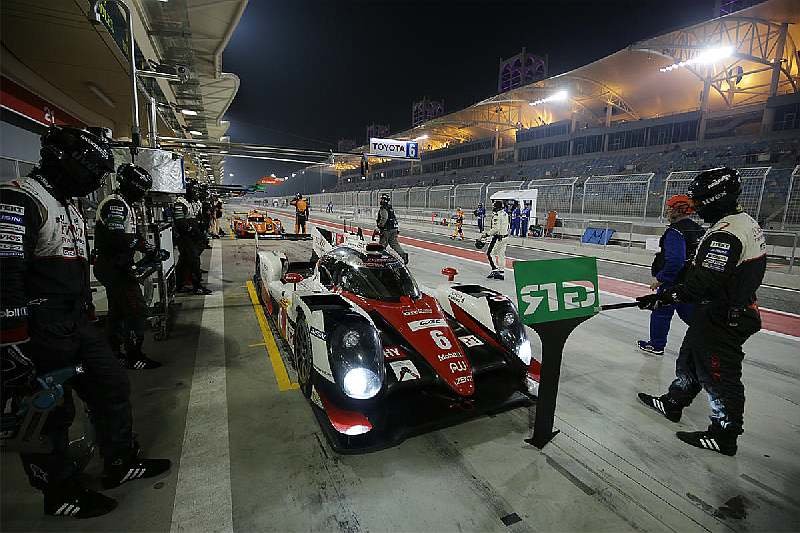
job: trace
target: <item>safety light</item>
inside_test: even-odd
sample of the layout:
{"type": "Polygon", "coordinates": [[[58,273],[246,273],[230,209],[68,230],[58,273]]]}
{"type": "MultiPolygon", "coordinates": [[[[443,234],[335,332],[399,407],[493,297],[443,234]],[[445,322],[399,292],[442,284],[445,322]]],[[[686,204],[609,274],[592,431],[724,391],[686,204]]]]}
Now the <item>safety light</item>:
{"type": "Polygon", "coordinates": [[[694,58],[664,67],[659,69],[660,72],[668,72],[683,67],[691,66],[696,64],[707,65],[712,64],[726,58],[731,57],[734,53],[734,47],[730,46],[718,47],[707,49],[697,54],[694,58]]]}

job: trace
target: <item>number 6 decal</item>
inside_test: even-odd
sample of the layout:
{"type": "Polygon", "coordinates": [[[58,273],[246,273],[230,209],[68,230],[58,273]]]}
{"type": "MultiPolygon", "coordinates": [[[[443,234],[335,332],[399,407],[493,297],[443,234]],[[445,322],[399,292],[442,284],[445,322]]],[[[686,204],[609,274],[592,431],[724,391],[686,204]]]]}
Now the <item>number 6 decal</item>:
{"type": "Polygon", "coordinates": [[[446,337],[443,331],[439,330],[431,330],[430,334],[433,340],[438,347],[443,350],[448,350],[452,348],[452,344],[450,340],[446,337]]]}

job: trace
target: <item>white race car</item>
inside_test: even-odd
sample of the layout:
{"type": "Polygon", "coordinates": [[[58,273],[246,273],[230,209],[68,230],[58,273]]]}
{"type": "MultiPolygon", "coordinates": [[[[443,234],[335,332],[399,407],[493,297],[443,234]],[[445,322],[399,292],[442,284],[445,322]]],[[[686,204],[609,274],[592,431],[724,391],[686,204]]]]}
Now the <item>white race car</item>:
{"type": "MultiPolygon", "coordinates": [[[[477,285],[449,282],[434,289],[420,288],[395,252],[351,234],[335,234],[321,227],[312,229],[313,254],[310,262],[290,262],[282,252],[257,251],[255,278],[260,297],[289,347],[291,361],[297,372],[299,384],[334,450],[342,452],[367,451],[394,444],[413,434],[475,416],[528,404],[538,391],[540,364],[532,355],[526,332],[511,301],[499,292],[477,285]]],[[[453,274],[455,270],[444,268],[443,274],[453,274]]]]}

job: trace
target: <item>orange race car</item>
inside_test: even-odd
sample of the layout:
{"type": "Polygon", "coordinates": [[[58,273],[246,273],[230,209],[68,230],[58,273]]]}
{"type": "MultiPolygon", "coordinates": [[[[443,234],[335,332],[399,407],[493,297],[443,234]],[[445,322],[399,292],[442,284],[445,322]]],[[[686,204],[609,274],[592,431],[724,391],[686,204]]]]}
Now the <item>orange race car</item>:
{"type": "Polygon", "coordinates": [[[281,238],[284,232],[282,224],[277,218],[273,218],[268,216],[264,213],[257,210],[252,210],[248,212],[234,212],[231,222],[231,229],[237,238],[281,238]]]}

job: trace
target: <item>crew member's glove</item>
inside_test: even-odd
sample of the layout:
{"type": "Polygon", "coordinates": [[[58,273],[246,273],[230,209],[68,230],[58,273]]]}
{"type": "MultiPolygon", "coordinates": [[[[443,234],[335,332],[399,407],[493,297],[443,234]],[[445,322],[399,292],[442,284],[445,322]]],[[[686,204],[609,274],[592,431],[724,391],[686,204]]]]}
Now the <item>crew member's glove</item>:
{"type": "Polygon", "coordinates": [[[650,294],[638,297],[636,299],[639,308],[643,310],[650,310],[652,311],[664,306],[674,304],[675,300],[674,295],[670,292],[664,291],[658,293],[650,294]]]}

